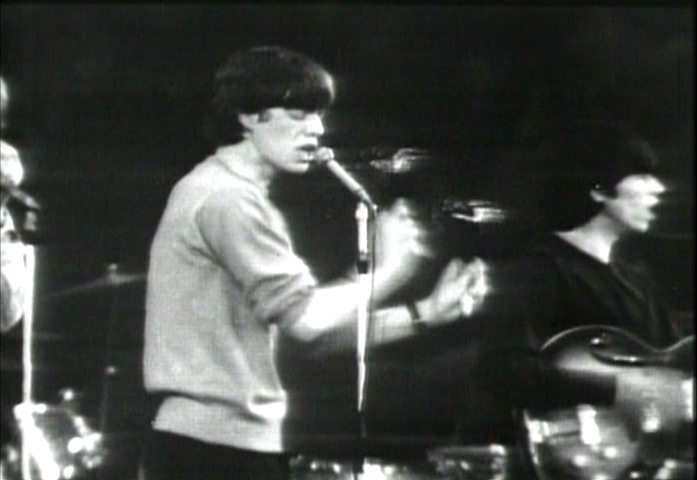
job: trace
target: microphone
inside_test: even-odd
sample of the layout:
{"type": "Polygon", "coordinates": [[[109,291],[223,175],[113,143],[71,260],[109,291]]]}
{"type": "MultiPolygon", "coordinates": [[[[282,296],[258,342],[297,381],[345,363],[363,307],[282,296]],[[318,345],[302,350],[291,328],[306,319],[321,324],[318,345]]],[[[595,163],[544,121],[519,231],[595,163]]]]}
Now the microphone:
{"type": "Polygon", "coordinates": [[[3,197],[3,205],[11,198],[13,198],[22,204],[26,207],[33,210],[40,210],[41,208],[40,204],[31,196],[18,188],[14,186],[2,184],[2,191],[8,195],[3,197]]]}
{"type": "Polygon", "coordinates": [[[365,188],[359,183],[336,161],[333,149],[326,147],[319,147],[315,153],[314,161],[321,165],[325,166],[345,187],[374,210],[375,205],[365,188]]]}

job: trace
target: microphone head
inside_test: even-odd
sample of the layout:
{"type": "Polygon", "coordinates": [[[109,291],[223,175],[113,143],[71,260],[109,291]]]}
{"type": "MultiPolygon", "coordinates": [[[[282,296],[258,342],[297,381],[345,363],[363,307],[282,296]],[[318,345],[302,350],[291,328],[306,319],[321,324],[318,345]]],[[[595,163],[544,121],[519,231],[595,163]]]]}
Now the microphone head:
{"type": "Polygon", "coordinates": [[[313,160],[319,164],[323,164],[331,160],[335,160],[335,154],[333,149],[325,146],[321,146],[315,150],[313,160]]]}

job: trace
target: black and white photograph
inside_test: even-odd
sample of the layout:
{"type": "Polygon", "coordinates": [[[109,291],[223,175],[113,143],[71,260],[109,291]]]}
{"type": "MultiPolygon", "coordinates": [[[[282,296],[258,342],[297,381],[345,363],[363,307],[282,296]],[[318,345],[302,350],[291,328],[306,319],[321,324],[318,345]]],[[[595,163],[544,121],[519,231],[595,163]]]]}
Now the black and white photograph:
{"type": "Polygon", "coordinates": [[[4,2],[0,5],[2,114],[1,169],[1,426],[0,480],[686,480],[695,479],[694,388],[695,152],[695,2],[535,3],[73,3],[4,2]]]}

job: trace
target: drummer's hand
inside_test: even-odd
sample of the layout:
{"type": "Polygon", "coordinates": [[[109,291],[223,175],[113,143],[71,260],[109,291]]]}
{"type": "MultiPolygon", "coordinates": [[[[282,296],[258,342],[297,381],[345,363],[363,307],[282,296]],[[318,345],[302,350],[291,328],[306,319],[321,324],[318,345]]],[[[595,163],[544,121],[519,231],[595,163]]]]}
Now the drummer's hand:
{"type": "Polygon", "coordinates": [[[0,184],[4,187],[16,187],[21,183],[24,173],[18,152],[13,146],[3,141],[0,141],[0,184]]]}
{"type": "Polygon", "coordinates": [[[24,266],[26,251],[27,253],[27,246],[21,242],[16,232],[12,229],[7,229],[3,228],[0,232],[0,258],[3,274],[17,268],[20,268],[24,266]]]}
{"type": "Polygon", "coordinates": [[[417,308],[424,323],[433,325],[452,321],[465,316],[469,316],[482,304],[488,289],[487,282],[486,265],[480,258],[476,258],[467,264],[460,259],[454,259],[450,261],[443,271],[430,295],[416,303],[417,308]]]}
{"type": "Polygon", "coordinates": [[[17,240],[8,239],[7,232],[3,232],[0,244],[0,273],[2,284],[2,315],[0,315],[0,331],[5,332],[14,326],[20,320],[23,313],[23,309],[28,272],[25,261],[26,247],[24,244],[17,240]]]}
{"type": "Polygon", "coordinates": [[[431,244],[431,233],[425,222],[419,218],[415,210],[407,201],[397,200],[388,208],[380,211],[377,216],[376,225],[376,270],[391,278],[395,284],[403,284],[416,275],[428,260],[434,256],[434,250],[431,244]]]}

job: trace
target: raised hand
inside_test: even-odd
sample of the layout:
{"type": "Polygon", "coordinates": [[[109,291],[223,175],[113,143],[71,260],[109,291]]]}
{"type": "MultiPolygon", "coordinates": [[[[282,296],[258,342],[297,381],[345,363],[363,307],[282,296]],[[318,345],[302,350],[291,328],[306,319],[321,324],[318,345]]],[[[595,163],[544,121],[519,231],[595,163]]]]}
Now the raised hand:
{"type": "Polygon", "coordinates": [[[465,292],[460,300],[461,312],[463,316],[469,316],[482,304],[489,289],[486,271],[486,265],[480,258],[476,258],[467,264],[463,273],[467,280],[465,292]]]}
{"type": "Polygon", "coordinates": [[[450,261],[441,274],[430,295],[418,303],[419,308],[424,322],[431,324],[446,323],[465,316],[469,316],[481,305],[488,290],[487,282],[486,265],[481,259],[477,258],[468,263],[456,258],[450,261]]]}
{"type": "Polygon", "coordinates": [[[390,207],[380,211],[377,216],[376,227],[376,270],[390,276],[395,284],[403,284],[416,275],[428,260],[436,256],[432,241],[433,235],[426,222],[419,218],[415,208],[409,202],[402,200],[397,200],[390,207]]]}

